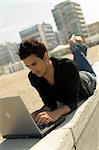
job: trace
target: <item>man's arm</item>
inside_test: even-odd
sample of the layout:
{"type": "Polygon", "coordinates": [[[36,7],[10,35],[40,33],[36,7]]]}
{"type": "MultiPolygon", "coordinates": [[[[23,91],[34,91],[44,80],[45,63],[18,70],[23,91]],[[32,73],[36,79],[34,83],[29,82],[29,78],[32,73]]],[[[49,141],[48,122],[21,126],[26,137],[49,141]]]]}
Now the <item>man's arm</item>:
{"type": "Polygon", "coordinates": [[[53,111],[45,111],[38,113],[36,117],[35,118],[35,122],[36,120],[37,124],[41,125],[44,124],[48,124],[54,122],[59,119],[62,115],[68,114],[71,110],[67,105],[64,105],[60,107],[53,111]]]}
{"type": "MultiPolygon", "coordinates": [[[[55,116],[56,119],[57,116],[58,118],[62,116],[63,115],[65,115],[69,113],[70,111],[71,113],[71,109],[66,105],[64,105],[60,107],[53,111],[52,110],[53,116],[55,116]]],[[[55,119],[53,120],[56,121],[55,119]]],[[[53,117],[53,118],[54,118],[54,117],[53,117]]]]}

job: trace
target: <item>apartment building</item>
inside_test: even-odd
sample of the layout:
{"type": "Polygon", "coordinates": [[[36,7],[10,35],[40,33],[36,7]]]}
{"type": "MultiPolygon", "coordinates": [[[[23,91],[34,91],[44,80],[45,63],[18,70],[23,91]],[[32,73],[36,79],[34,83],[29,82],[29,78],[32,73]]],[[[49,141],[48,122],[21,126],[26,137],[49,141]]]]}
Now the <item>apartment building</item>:
{"type": "Polygon", "coordinates": [[[52,8],[52,13],[58,30],[60,33],[61,38],[62,40],[62,44],[65,44],[68,39],[69,38],[71,34],[76,34],[81,36],[85,38],[88,36],[88,32],[87,27],[85,23],[85,21],[81,7],[79,4],[70,0],[66,0],[68,1],[65,1],[55,6],[53,10],[52,8]]]}
{"type": "Polygon", "coordinates": [[[48,50],[52,50],[54,48],[59,44],[57,38],[56,39],[56,34],[53,30],[51,25],[46,23],[41,23],[43,24],[39,24],[26,28],[26,29],[19,32],[22,42],[23,41],[30,38],[37,39],[39,41],[44,43],[48,50]]]}

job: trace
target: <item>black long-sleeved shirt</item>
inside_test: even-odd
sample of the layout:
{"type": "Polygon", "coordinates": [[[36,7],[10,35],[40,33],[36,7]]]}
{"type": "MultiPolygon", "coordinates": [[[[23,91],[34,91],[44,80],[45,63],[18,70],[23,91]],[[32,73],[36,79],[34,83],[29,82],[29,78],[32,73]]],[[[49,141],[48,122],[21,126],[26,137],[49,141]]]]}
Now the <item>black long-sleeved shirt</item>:
{"type": "Polygon", "coordinates": [[[28,77],[32,86],[36,88],[39,93],[41,98],[45,105],[49,106],[52,110],[56,109],[57,107],[57,101],[61,102],[65,105],[69,106],[71,110],[74,110],[77,106],[77,102],[79,98],[80,95],[81,97],[80,93],[84,93],[82,94],[86,95],[86,91],[84,91],[83,87],[81,85],[81,80],[79,74],[79,73],[76,68],[76,67],[71,60],[67,59],[65,59],[59,60],[54,58],[50,58],[54,67],[54,85],[50,85],[44,77],[39,77],[34,74],[31,71],[28,76],[28,77]]]}

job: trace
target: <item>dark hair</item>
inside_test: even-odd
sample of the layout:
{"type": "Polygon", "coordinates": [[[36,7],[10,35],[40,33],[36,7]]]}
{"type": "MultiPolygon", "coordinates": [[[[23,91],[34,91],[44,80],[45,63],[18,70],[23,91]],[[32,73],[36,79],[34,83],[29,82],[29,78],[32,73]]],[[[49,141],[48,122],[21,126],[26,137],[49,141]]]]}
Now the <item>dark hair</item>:
{"type": "Polygon", "coordinates": [[[39,42],[36,40],[32,39],[28,39],[28,40],[23,41],[25,42],[20,43],[20,46],[18,54],[21,60],[22,60],[31,55],[34,54],[38,57],[41,57],[39,58],[43,59],[44,53],[48,51],[47,50],[43,43],[39,42]]]}

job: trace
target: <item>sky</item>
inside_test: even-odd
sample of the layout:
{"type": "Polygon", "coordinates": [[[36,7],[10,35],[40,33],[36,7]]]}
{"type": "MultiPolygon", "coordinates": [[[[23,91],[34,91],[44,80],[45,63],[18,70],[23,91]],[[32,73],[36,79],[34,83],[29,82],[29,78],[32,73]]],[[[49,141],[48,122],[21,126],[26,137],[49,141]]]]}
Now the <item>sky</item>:
{"type": "MultiPolygon", "coordinates": [[[[44,22],[52,25],[54,31],[58,30],[57,29],[54,20],[51,10],[58,4],[65,1],[66,0],[0,0],[0,42],[9,41],[20,41],[19,35],[18,32],[30,26],[44,22]]],[[[80,4],[82,9],[85,20],[87,24],[93,23],[94,22],[99,21],[99,0],[72,0],[80,4]]]]}

